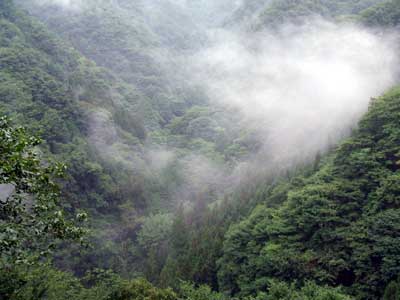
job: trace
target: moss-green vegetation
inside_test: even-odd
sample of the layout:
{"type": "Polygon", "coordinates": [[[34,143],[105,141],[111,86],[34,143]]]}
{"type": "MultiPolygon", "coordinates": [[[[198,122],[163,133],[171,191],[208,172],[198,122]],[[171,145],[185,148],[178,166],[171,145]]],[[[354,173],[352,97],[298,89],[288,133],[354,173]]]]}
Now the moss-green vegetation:
{"type": "MultiPolygon", "coordinates": [[[[37,6],[37,2],[2,0],[0,4],[0,114],[13,120],[0,119],[0,299],[25,300],[29,299],[186,300],[371,299],[397,299],[399,295],[400,254],[400,88],[395,88],[374,101],[353,135],[324,157],[318,156],[313,163],[290,170],[284,175],[254,178],[230,191],[221,192],[215,184],[247,157],[256,152],[260,145],[235,112],[208,102],[205,94],[176,74],[165,71],[180,60],[165,60],[165,48],[169,54],[201,42],[201,34],[194,35],[194,27],[179,28],[176,18],[191,18],[165,4],[164,28],[159,27],[155,16],[150,17],[144,1],[87,1],[79,12],[63,10],[56,6],[37,6]],[[88,248],[70,241],[82,239],[84,231],[77,223],[85,218],[88,213],[88,248]],[[66,177],[58,178],[60,171],[66,171],[66,177]],[[9,197],[10,187],[16,194],[9,197]]],[[[295,23],[315,14],[333,19],[350,15],[370,26],[391,27],[398,25],[398,1],[286,1],[246,1],[227,23],[240,22],[254,29],[270,28],[289,20],[295,23]]]]}
{"type": "Polygon", "coordinates": [[[313,280],[327,284],[345,286],[348,291],[362,299],[376,299],[383,293],[383,287],[399,275],[397,250],[400,245],[398,231],[400,226],[398,197],[400,145],[399,137],[400,89],[394,89],[371,103],[370,110],[361,122],[358,131],[348,140],[343,143],[320,168],[318,172],[307,178],[294,178],[302,184],[290,189],[286,194],[281,205],[275,208],[268,208],[268,196],[245,220],[230,228],[225,238],[220,266],[219,277],[221,288],[244,295],[267,289],[271,278],[289,281],[294,278],[298,280],[313,280]]]}

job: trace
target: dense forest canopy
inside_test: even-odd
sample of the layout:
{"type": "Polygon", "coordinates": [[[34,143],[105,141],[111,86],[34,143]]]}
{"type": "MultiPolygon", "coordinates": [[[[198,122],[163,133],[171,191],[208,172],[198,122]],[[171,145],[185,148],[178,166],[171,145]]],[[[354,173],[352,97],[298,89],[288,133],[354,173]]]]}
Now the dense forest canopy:
{"type": "Polygon", "coordinates": [[[396,0],[244,0],[238,1],[216,0],[0,0],[0,299],[226,300],[331,299],[400,299],[400,136],[399,39],[400,3],[396,0]]]}

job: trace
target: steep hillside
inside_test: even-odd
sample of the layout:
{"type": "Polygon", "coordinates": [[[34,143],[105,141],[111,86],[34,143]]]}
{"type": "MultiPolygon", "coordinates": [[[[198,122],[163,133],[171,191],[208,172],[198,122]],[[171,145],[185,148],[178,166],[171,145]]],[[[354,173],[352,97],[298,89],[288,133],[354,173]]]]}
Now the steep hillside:
{"type": "Polygon", "coordinates": [[[146,96],[151,109],[141,114],[148,130],[156,130],[170,121],[174,116],[182,114],[185,109],[195,103],[202,103],[201,95],[196,95],[184,88],[184,81],[178,77],[180,68],[176,51],[192,47],[195,41],[200,43],[201,34],[184,10],[179,8],[178,4],[171,2],[143,1],[133,2],[120,0],[116,2],[104,1],[86,1],[77,7],[66,7],[62,5],[50,4],[32,1],[19,1],[21,6],[27,9],[30,13],[39,18],[55,33],[70,43],[87,58],[108,69],[124,81],[134,86],[146,96]],[[174,73],[169,72],[171,68],[176,69],[174,73]],[[179,24],[185,24],[184,28],[179,24]]]}
{"type": "Polygon", "coordinates": [[[261,5],[258,1],[256,6],[252,1],[245,1],[242,7],[238,9],[238,13],[246,16],[241,19],[248,19],[243,24],[243,26],[255,30],[274,28],[287,22],[292,23],[299,23],[303,22],[311,17],[322,17],[332,19],[342,16],[353,15],[357,15],[362,11],[378,3],[384,2],[381,0],[365,0],[343,1],[327,1],[323,0],[315,1],[294,1],[290,0],[278,1],[263,1],[261,5]]]}
{"type": "MultiPolygon", "coordinates": [[[[97,67],[67,45],[54,37],[42,26],[14,8],[11,1],[2,1],[1,12],[1,106],[2,113],[11,116],[15,121],[28,127],[33,133],[42,135],[46,142],[45,152],[69,163],[71,177],[65,190],[70,198],[70,208],[89,207],[101,209],[102,206],[108,206],[121,200],[118,194],[110,191],[119,189],[111,175],[112,170],[105,171],[106,166],[101,163],[101,158],[95,154],[88,142],[88,138],[107,139],[124,139],[134,149],[140,149],[144,131],[139,119],[134,117],[135,104],[140,102],[142,95],[133,89],[124,85],[105,70],[97,67]],[[93,118],[101,122],[115,124],[116,128],[114,133],[103,133],[102,137],[96,136],[93,118]],[[117,125],[114,118],[123,111],[127,113],[131,112],[130,134],[123,129],[125,124],[120,118],[117,125]],[[98,120],[102,116],[103,120],[98,120]]],[[[110,145],[117,141],[110,141],[110,145]]]]}
{"type": "MultiPolygon", "coordinates": [[[[42,259],[32,263],[22,260],[11,264],[7,253],[0,255],[0,299],[19,300],[35,299],[192,300],[321,300],[378,299],[400,294],[400,205],[399,199],[400,139],[400,87],[370,102],[369,110],[357,128],[352,128],[367,109],[369,97],[384,90],[395,81],[397,54],[393,37],[399,20],[399,6],[395,0],[314,1],[270,0],[261,1],[109,0],[0,0],[0,116],[9,116],[14,126],[24,125],[29,133],[43,138],[43,143],[15,141],[16,152],[28,150],[38,154],[34,165],[51,166],[54,160],[67,164],[67,177],[58,180],[45,176],[41,179],[61,186],[61,208],[53,206],[51,193],[48,198],[51,209],[61,209],[49,220],[61,223],[84,211],[89,215],[89,247],[52,239],[63,229],[49,227],[38,218],[31,224],[43,226],[37,232],[33,226],[29,229],[49,241],[49,261],[40,250],[28,254],[42,259]],[[333,23],[342,19],[366,24],[380,32],[355,26],[333,23]],[[295,24],[282,32],[271,30],[287,23],[295,24]],[[329,21],[311,22],[316,15],[329,21]],[[336,148],[337,140],[349,137],[336,148]]],[[[21,176],[37,176],[0,159],[0,227],[14,219],[16,223],[0,235],[0,246],[17,251],[19,246],[34,246],[36,242],[15,242],[13,228],[22,228],[18,213],[8,210],[2,199],[8,178],[2,169],[21,176]]],[[[18,194],[22,210],[29,216],[34,195],[18,194]]],[[[4,121],[1,129],[5,141],[12,130],[4,121]]],[[[14,157],[25,164],[22,154],[14,157]]]]}
{"type": "Polygon", "coordinates": [[[244,296],[268,289],[270,279],[276,279],[287,282],[295,278],[300,281],[307,280],[314,280],[321,283],[344,286],[359,299],[378,299],[382,294],[385,286],[399,275],[399,248],[400,208],[399,204],[400,134],[400,91],[398,87],[372,102],[368,113],[361,122],[358,130],[321,164],[319,171],[309,177],[297,177],[291,180],[291,187],[282,199],[283,203],[275,208],[271,208],[271,197],[266,197],[261,205],[254,209],[250,216],[228,230],[223,248],[223,255],[219,263],[219,278],[222,289],[244,296]]]}
{"type": "MultiPolygon", "coordinates": [[[[142,214],[151,204],[144,188],[146,175],[146,167],[143,151],[143,141],[146,137],[146,131],[142,122],[142,111],[147,103],[146,97],[136,90],[116,78],[108,71],[97,66],[51,34],[41,25],[15,8],[11,1],[1,1],[1,21],[0,92],[1,98],[0,109],[1,113],[10,116],[16,124],[24,125],[33,133],[42,137],[46,142],[41,149],[46,159],[57,159],[67,164],[69,176],[63,183],[64,207],[72,212],[81,209],[88,210],[95,228],[101,232],[105,230],[104,214],[111,218],[114,225],[118,223],[122,205],[128,201],[129,208],[122,209],[133,215],[142,214]]],[[[105,237],[95,233],[102,245],[105,237]]],[[[119,230],[124,233],[124,225],[119,230]]],[[[107,239],[114,238],[108,235],[107,239]]],[[[103,263],[108,263],[106,258],[103,263]]]]}
{"type": "Polygon", "coordinates": [[[62,265],[79,273],[94,266],[111,267],[125,274],[143,272],[144,259],[148,254],[136,242],[137,233],[147,216],[153,213],[165,213],[171,219],[170,212],[181,203],[195,202],[199,199],[208,202],[214,201],[219,190],[217,185],[224,170],[251,151],[253,144],[242,130],[238,116],[218,107],[194,106],[198,101],[194,97],[204,99],[203,93],[174,85],[174,89],[182,91],[177,94],[168,87],[175,81],[162,72],[163,68],[159,65],[161,46],[178,47],[175,42],[163,40],[146,26],[151,21],[139,19],[137,24],[128,22],[134,16],[119,15],[136,12],[130,3],[122,3],[113,12],[103,7],[93,11],[88,1],[88,10],[68,12],[57,6],[47,6],[42,13],[58,19],[46,20],[53,32],[13,5],[13,1],[3,1],[1,9],[1,73],[0,92],[3,100],[0,105],[1,112],[13,118],[15,124],[25,125],[32,133],[40,135],[47,143],[42,147],[44,158],[61,160],[67,164],[69,178],[63,182],[64,205],[71,212],[81,209],[89,210],[93,229],[93,243],[97,245],[94,250],[88,250],[75,260],[66,258],[62,265]],[[166,91],[172,92],[166,99],[159,95],[166,91]],[[215,177],[211,179],[206,176],[206,172],[215,172],[215,177]],[[157,91],[154,95],[149,89],[157,91]]]}

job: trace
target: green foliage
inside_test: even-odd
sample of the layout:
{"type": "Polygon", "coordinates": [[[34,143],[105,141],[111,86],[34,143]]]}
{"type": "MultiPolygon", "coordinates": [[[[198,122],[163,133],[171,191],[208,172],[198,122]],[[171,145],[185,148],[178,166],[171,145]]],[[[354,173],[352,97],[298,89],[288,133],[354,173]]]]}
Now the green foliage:
{"type": "Polygon", "coordinates": [[[400,291],[399,280],[395,281],[391,281],[387,286],[385,289],[383,296],[383,300],[396,300],[400,299],[400,291]]]}
{"type": "Polygon", "coordinates": [[[271,281],[268,293],[261,293],[255,298],[247,298],[253,300],[290,300],[294,299],[299,300],[351,300],[352,298],[344,294],[338,289],[327,287],[323,287],[319,286],[312,282],[307,282],[301,289],[297,289],[294,284],[289,284],[275,281],[271,281]]]}
{"type": "MultiPolygon", "coordinates": [[[[192,153],[219,166],[226,164],[233,165],[255,149],[249,133],[241,131],[241,125],[235,114],[205,104],[205,95],[197,89],[176,86],[177,79],[170,74],[164,74],[159,60],[165,53],[159,53],[156,47],[170,47],[177,38],[184,44],[188,41],[186,34],[171,31],[168,35],[151,25],[144,5],[122,1],[120,5],[113,5],[108,1],[87,1],[79,11],[67,11],[51,5],[40,5],[33,1],[2,2],[0,38],[0,97],[5,100],[0,103],[0,112],[12,117],[17,124],[25,124],[29,131],[45,139],[40,149],[45,158],[62,161],[68,166],[67,176],[62,182],[62,205],[72,215],[81,209],[87,210],[93,221],[89,224],[94,229],[91,238],[94,248],[77,253],[66,246],[57,263],[82,275],[90,267],[112,268],[128,276],[146,273],[147,266],[152,266],[154,278],[158,277],[166,260],[164,247],[147,253],[137,244],[142,216],[158,212],[172,212],[175,207],[176,191],[182,189],[190,180],[186,174],[197,169],[191,167],[192,153]],[[176,153],[176,158],[160,169],[153,167],[148,149],[158,149],[160,145],[176,153]],[[36,16],[44,22],[39,24],[32,15],[36,16]],[[29,9],[29,16],[19,8],[29,9]]],[[[212,189],[199,184],[189,188],[199,190],[195,199],[187,199],[194,202],[203,197],[208,203],[217,197],[212,189]]],[[[215,269],[215,262],[208,258],[204,268],[200,267],[203,256],[199,256],[195,269],[204,269],[200,278],[213,277],[205,274],[207,269],[215,269]]],[[[180,32],[189,30],[170,22],[168,24],[180,32]]]]}
{"type": "Polygon", "coordinates": [[[180,287],[179,292],[179,294],[182,300],[184,299],[191,300],[227,300],[227,298],[223,295],[219,293],[213,292],[208,286],[202,285],[198,287],[196,287],[192,284],[185,282],[183,282],[180,287]]]}
{"type": "MultiPolygon", "coordinates": [[[[136,94],[131,96],[129,105],[141,119],[147,130],[157,130],[194,103],[205,101],[200,97],[190,90],[187,86],[182,89],[179,85],[184,83],[176,84],[174,74],[166,71],[163,62],[165,54],[161,48],[175,48],[178,44],[185,48],[193,40],[192,31],[176,24],[176,19],[181,18],[187,19],[190,25],[190,18],[184,13],[177,13],[173,3],[167,3],[163,7],[166,13],[158,14],[150,9],[148,3],[132,3],[128,1],[122,1],[117,5],[108,1],[101,0],[97,1],[89,0],[79,7],[80,9],[71,13],[53,5],[42,5],[34,1],[15,1],[22,7],[27,9],[34,15],[45,22],[51,30],[70,43],[87,58],[93,61],[99,66],[104,67],[116,77],[134,87],[136,94]],[[162,21],[165,28],[159,28],[162,21]],[[157,14],[155,22],[153,14],[157,14]]],[[[142,123],[135,130],[141,131],[142,123]]],[[[124,121],[123,126],[128,125],[124,121]]]]}
{"type": "MultiPolygon", "coordinates": [[[[398,195],[400,146],[399,135],[400,91],[397,87],[382,97],[372,101],[370,110],[361,122],[357,134],[342,144],[320,170],[297,187],[292,187],[282,205],[272,209],[262,205],[255,208],[250,216],[238,224],[231,227],[225,238],[223,249],[224,253],[219,262],[219,281],[222,289],[241,295],[249,295],[268,288],[268,278],[277,278],[283,281],[310,279],[328,284],[342,285],[362,299],[375,299],[383,294],[383,289],[399,272],[399,235],[400,225],[398,195]]],[[[268,203],[268,197],[264,200],[268,203]]]]}
{"type": "MultiPolygon", "coordinates": [[[[400,272],[399,170],[400,166],[400,90],[396,89],[373,102],[358,131],[327,158],[297,172],[301,176],[276,179],[261,178],[222,200],[212,187],[192,187],[189,208],[180,209],[173,215],[175,192],[185,184],[187,170],[197,171],[189,153],[204,157],[219,166],[232,166],[260,148],[254,132],[245,131],[236,113],[206,102],[206,97],[175,74],[166,73],[161,63],[165,61],[163,47],[175,51],[176,44],[185,49],[193,40],[191,28],[179,28],[174,19],[191,17],[183,14],[160,14],[168,28],[159,28],[144,3],[135,1],[86,1],[79,11],[66,11],[51,5],[39,6],[34,1],[17,1],[46,24],[47,28],[16,8],[10,0],[2,0],[0,8],[0,113],[12,116],[16,123],[25,125],[30,131],[43,137],[44,143],[39,147],[36,139],[30,139],[23,130],[4,129],[0,137],[5,149],[0,158],[0,191],[13,186],[14,192],[2,206],[0,228],[0,249],[7,266],[0,274],[0,299],[110,299],[176,300],[175,292],[156,288],[144,280],[125,280],[109,271],[96,271],[81,280],[47,266],[18,267],[12,263],[38,252],[45,252],[63,238],[79,238],[81,231],[72,225],[70,217],[84,207],[93,217],[91,223],[93,248],[81,251],[66,244],[56,257],[57,264],[82,276],[95,266],[112,269],[127,278],[144,276],[160,286],[177,288],[181,300],[227,299],[213,290],[219,289],[228,294],[259,299],[350,299],[342,290],[363,299],[379,299],[386,285],[385,300],[398,297],[396,278],[400,272]],[[66,216],[56,204],[60,194],[51,178],[64,168],[46,166],[53,158],[68,163],[68,177],[62,180],[61,204],[67,211],[66,216]],[[176,156],[160,168],[152,165],[152,156],[146,149],[169,148],[176,156]],[[180,279],[196,282],[178,286],[180,279]],[[40,165],[36,152],[47,162],[40,165]],[[329,286],[344,286],[340,290],[329,286]]],[[[256,29],[273,27],[288,21],[298,24],[314,14],[330,18],[357,13],[382,0],[330,1],[273,1],[245,1],[239,13],[246,25],[256,29]]],[[[387,26],[398,25],[397,1],[387,1],[361,13],[365,24],[387,26]]],[[[168,2],[162,9],[173,12],[168,2]]]]}
{"type": "MultiPolygon", "coordinates": [[[[44,27],[14,8],[10,1],[7,14],[1,20],[3,25],[0,34],[1,48],[0,94],[3,100],[0,105],[0,112],[12,116],[15,123],[24,125],[33,133],[45,139],[42,148],[46,156],[51,156],[63,161],[68,165],[68,175],[71,175],[63,191],[67,192],[70,208],[75,209],[91,207],[95,208],[123,200],[118,197],[122,192],[125,179],[116,172],[107,167],[98,154],[93,152],[88,142],[89,131],[92,124],[90,112],[101,107],[112,107],[114,99],[127,100],[134,93],[114,80],[105,71],[97,68],[48,32],[44,27]],[[119,185],[115,184],[115,177],[119,178],[119,185]]],[[[134,187],[130,181],[124,187],[134,187]]]]}
{"type": "Polygon", "coordinates": [[[123,282],[116,286],[113,291],[108,294],[104,299],[121,300],[131,300],[135,299],[142,300],[173,300],[177,299],[174,293],[170,290],[163,290],[155,288],[151,284],[144,280],[137,280],[135,281],[127,282],[123,282]]]}
{"type": "MultiPolygon", "coordinates": [[[[146,261],[146,277],[154,282],[161,281],[161,285],[166,286],[170,286],[162,283],[161,274],[161,266],[163,266],[168,256],[168,240],[172,232],[173,220],[172,215],[168,214],[157,214],[146,217],[138,234],[137,240],[140,246],[144,249],[146,261]]],[[[172,277],[167,279],[170,280],[175,277],[172,277]]]]}
{"type": "Polygon", "coordinates": [[[138,235],[138,241],[140,245],[146,249],[153,248],[157,249],[162,246],[163,242],[165,242],[171,231],[172,226],[173,222],[172,216],[168,214],[159,214],[155,215],[151,215],[144,220],[142,227],[138,235]]]}
{"type": "Polygon", "coordinates": [[[12,272],[0,273],[0,296],[6,300],[21,300],[36,299],[59,300],[69,299],[78,300],[229,300],[221,294],[211,291],[210,287],[204,286],[196,287],[192,284],[184,282],[179,287],[178,294],[169,289],[161,289],[155,287],[145,280],[141,279],[131,280],[124,280],[117,275],[109,271],[99,270],[95,270],[79,280],[69,273],[58,271],[47,265],[36,265],[38,266],[21,268],[17,269],[12,272]]]}
{"type": "Polygon", "coordinates": [[[13,273],[3,273],[0,276],[0,295],[2,299],[13,300],[43,299],[52,300],[62,300],[66,299],[81,300],[177,300],[175,293],[170,290],[159,289],[153,286],[148,282],[142,279],[132,280],[125,280],[116,275],[111,272],[98,270],[88,275],[81,281],[68,273],[58,271],[51,267],[46,265],[40,265],[34,267],[19,269],[13,273]],[[3,287],[4,279],[15,284],[6,291],[3,287]]]}
{"type": "MultiPolygon", "coordinates": [[[[107,70],[99,68],[52,34],[45,27],[15,7],[11,1],[2,2],[0,21],[0,98],[0,113],[11,117],[15,123],[23,125],[32,133],[43,138],[40,150],[44,159],[62,161],[68,166],[66,177],[60,180],[62,204],[68,215],[74,215],[82,209],[86,209],[93,219],[99,219],[97,233],[105,231],[106,221],[102,222],[104,213],[117,221],[120,214],[120,208],[127,202],[131,204],[127,213],[136,214],[145,210],[151,201],[145,194],[145,167],[141,170],[132,169],[144,164],[141,140],[147,136],[140,118],[136,117],[136,101],[142,100],[140,93],[111,75],[107,70]]],[[[94,236],[91,241],[97,246],[94,252],[103,259],[98,261],[104,268],[113,265],[115,269],[126,270],[124,266],[126,262],[112,262],[108,249],[123,251],[121,246],[108,247],[104,241],[117,234],[123,236],[128,245],[136,234],[127,232],[132,229],[132,224],[120,224],[121,233],[94,236]]],[[[72,268],[80,272],[89,265],[69,258],[69,253],[59,255],[66,261],[59,264],[67,268],[72,268]]],[[[131,263],[136,257],[135,253],[129,256],[131,263]]],[[[90,261],[87,256],[89,251],[87,249],[83,259],[90,261]]]]}
{"type": "Polygon", "coordinates": [[[13,272],[7,271],[2,274],[7,275],[0,279],[1,282],[6,283],[13,283],[7,294],[0,293],[6,299],[15,300],[38,299],[52,299],[56,300],[78,299],[83,288],[79,280],[73,277],[72,275],[58,271],[46,265],[39,265],[34,267],[16,268],[13,272]]]}
{"type": "MultiPolygon", "coordinates": [[[[52,248],[57,240],[72,239],[81,239],[85,231],[81,228],[76,226],[64,216],[64,212],[59,205],[59,189],[54,179],[63,175],[66,166],[59,164],[50,164],[43,166],[35,149],[40,143],[39,139],[29,136],[24,128],[12,128],[7,119],[3,117],[0,121],[0,187],[6,191],[1,200],[0,215],[0,237],[1,265],[22,262],[34,255],[42,255],[52,248]]],[[[77,215],[77,219],[84,220],[87,215],[82,213],[77,215]]]]}

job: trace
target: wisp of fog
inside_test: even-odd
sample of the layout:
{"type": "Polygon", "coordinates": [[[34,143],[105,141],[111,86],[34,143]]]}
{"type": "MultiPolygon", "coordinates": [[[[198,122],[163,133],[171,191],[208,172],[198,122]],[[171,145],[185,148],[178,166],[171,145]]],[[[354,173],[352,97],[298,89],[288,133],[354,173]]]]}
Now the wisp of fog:
{"type": "MultiPolygon", "coordinates": [[[[230,30],[226,28],[209,29],[206,46],[183,57],[173,58],[185,65],[183,78],[206,92],[211,105],[223,106],[232,111],[239,112],[243,121],[241,126],[254,133],[261,146],[257,153],[239,163],[228,176],[223,176],[221,170],[208,160],[195,154],[190,154],[181,159],[184,165],[189,165],[196,169],[194,173],[186,172],[189,168],[182,168],[183,177],[197,183],[183,186],[182,190],[196,190],[194,186],[203,185],[208,186],[209,182],[199,179],[208,177],[211,169],[216,176],[214,182],[224,178],[224,182],[218,182],[223,190],[242,182],[265,173],[274,175],[300,164],[310,162],[319,153],[323,153],[347,136],[367,110],[372,97],[377,97],[395,83],[396,75],[395,68],[398,63],[394,38],[389,34],[378,34],[360,26],[352,24],[336,24],[320,19],[314,19],[301,26],[284,25],[278,30],[253,33],[230,30]],[[203,176],[202,169],[206,169],[207,176],[203,176]]],[[[170,153],[169,160],[178,158],[172,149],[160,149],[161,153],[170,153]]],[[[159,160],[156,154],[147,148],[149,162],[159,160]]],[[[171,72],[175,77],[178,70],[174,68],[171,72]]],[[[179,202],[185,198],[180,196],[179,202]]],[[[186,198],[190,198],[185,191],[186,198]]],[[[176,193],[182,195],[182,191],[176,193]]]]}
{"type": "Polygon", "coordinates": [[[316,19],[302,26],[285,25],[278,31],[271,32],[267,31],[252,34],[221,30],[210,31],[211,41],[210,47],[201,50],[189,59],[194,82],[205,88],[211,101],[225,106],[238,108],[246,120],[249,127],[257,132],[263,147],[256,159],[256,165],[275,168],[278,164],[282,167],[311,158],[345,136],[367,110],[371,97],[377,97],[394,83],[397,61],[393,39],[389,36],[375,34],[359,26],[346,24],[334,24],[320,19],[316,19]]]}
{"type": "Polygon", "coordinates": [[[84,3],[84,1],[82,0],[35,0],[35,2],[39,5],[43,5],[41,6],[48,5],[53,5],[58,6],[64,9],[73,10],[77,10],[81,8],[84,3]]]}
{"type": "MultiPolygon", "coordinates": [[[[162,7],[169,3],[183,15],[196,17],[176,20],[183,23],[190,19],[191,24],[181,24],[183,28],[208,30],[208,41],[189,48],[190,54],[182,49],[176,49],[176,53],[167,52],[164,56],[168,63],[159,63],[166,69],[171,66],[166,72],[179,85],[179,78],[206,92],[210,103],[240,113],[245,128],[254,133],[261,145],[260,150],[238,165],[228,181],[234,184],[254,171],[285,170],[294,165],[312,160],[320,152],[324,152],[348,134],[368,108],[371,97],[377,97],[395,83],[397,60],[395,42],[390,34],[378,34],[355,24],[337,24],[316,18],[300,26],[286,24],[277,29],[254,33],[215,25],[210,19],[231,2],[223,0],[214,2],[209,0],[189,1],[184,0],[144,1],[139,3],[147,3],[148,13],[162,13],[162,7]]],[[[99,126],[97,122],[92,122],[91,139],[96,148],[107,157],[119,157],[116,153],[120,148],[124,154],[129,147],[120,146],[115,130],[110,130],[111,119],[102,113],[93,118],[106,126],[99,126]],[[105,138],[117,141],[118,146],[109,147],[105,138]]],[[[171,149],[144,149],[148,154],[148,161],[162,162],[163,168],[178,156],[171,149]],[[169,153],[159,159],[156,153],[169,153]]],[[[202,174],[200,165],[204,164],[207,173],[215,169],[214,164],[193,154],[189,154],[182,161],[189,161],[188,165],[195,166],[202,174]],[[190,164],[192,158],[197,164],[190,164]]],[[[79,7],[85,2],[78,0],[35,0],[44,4],[56,4],[69,9],[79,7]]],[[[183,176],[187,178],[204,178],[196,173],[183,176]]],[[[137,168],[133,153],[129,160],[137,168]]],[[[163,18],[151,18],[162,23],[163,18]]],[[[235,2],[231,7],[240,5],[235,2]]]]}

